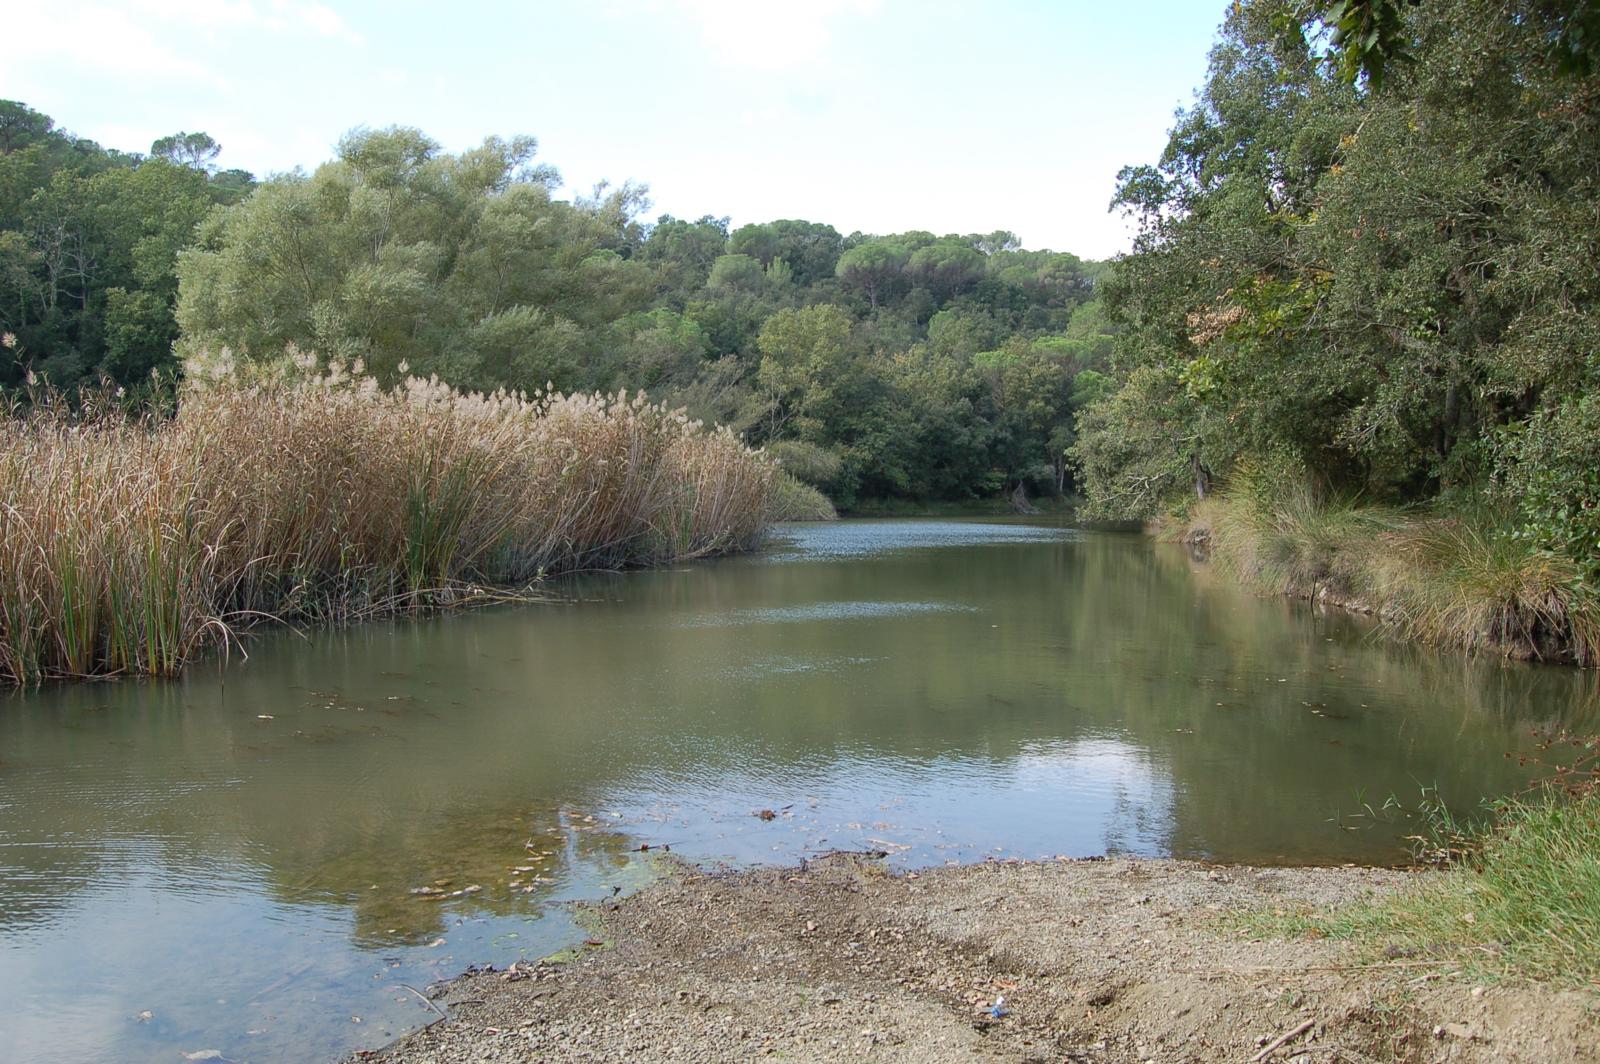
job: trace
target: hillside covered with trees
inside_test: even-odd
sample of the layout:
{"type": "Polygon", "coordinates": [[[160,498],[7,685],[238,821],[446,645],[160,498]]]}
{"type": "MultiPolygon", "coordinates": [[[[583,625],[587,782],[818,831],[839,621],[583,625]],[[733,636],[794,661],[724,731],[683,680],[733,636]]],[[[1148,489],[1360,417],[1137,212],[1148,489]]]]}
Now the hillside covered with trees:
{"type": "Polygon", "coordinates": [[[11,335],[10,350],[0,357],[0,389],[15,388],[29,369],[64,387],[103,378],[134,385],[174,365],[172,347],[178,333],[174,315],[177,254],[192,243],[196,227],[213,206],[235,202],[250,190],[254,179],[248,173],[215,169],[218,146],[205,134],[178,134],[156,140],[147,156],[110,150],[58,128],[52,119],[14,101],[0,100],[0,333],[11,335]]]}
{"type": "Polygon", "coordinates": [[[828,224],[790,219],[731,228],[726,218],[644,220],[646,190],[630,184],[563,201],[557,171],[537,161],[532,137],[494,138],[454,155],[416,129],[352,130],[334,159],[314,169],[265,178],[215,170],[216,145],[202,134],[165,138],[144,156],[111,151],[57,130],[50,118],[7,102],[0,171],[0,329],[16,337],[0,384],[16,389],[28,370],[65,389],[104,379],[128,388],[225,350],[235,359],[277,361],[292,349],[363,367],[381,381],[432,374],[458,388],[578,391],[640,390],[772,450],[789,470],[847,507],[865,499],[959,500],[1023,488],[1035,494],[1070,490],[1074,415],[1103,384],[1111,329],[1094,292],[1105,267],[1064,253],[1024,250],[1015,235],[841,234],[828,224]]]}

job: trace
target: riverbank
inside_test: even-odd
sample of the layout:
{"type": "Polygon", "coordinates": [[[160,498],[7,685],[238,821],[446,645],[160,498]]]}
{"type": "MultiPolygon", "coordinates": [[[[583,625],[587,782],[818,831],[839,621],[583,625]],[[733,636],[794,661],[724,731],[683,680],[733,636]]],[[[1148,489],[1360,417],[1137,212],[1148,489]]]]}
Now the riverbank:
{"type": "Polygon", "coordinates": [[[1595,994],[1533,985],[1474,985],[1447,960],[1425,957],[1367,958],[1348,942],[1273,938],[1250,930],[1240,914],[1327,908],[1395,896],[1427,874],[1364,868],[1251,868],[1156,860],[989,863],[894,875],[868,856],[835,855],[798,868],[719,872],[672,865],[665,879],[635,895],[586,908],[593,936],[571,961],[472,973],[435,989],[436,1004],[450,1016],[380,1051],[350,1058],[392,1064],[459,1064],[488,1060],[793,1059],[1164,1061],[1600,1061],[1595,994]]]}
{"type": "Polygon", "coordinates": [[[1197,502],[1183,518],[1157,523],[1157,536],[1184,544],[1197,559],[1214,562],[1253,589],[1374,616],[1399,636],[1442,647],[1503,656],[1507,659],[1593,666],[1600,657],[1600,604],[1572,560],[1543,550],[1500,525],[1497,514],[1408,511],[1351,502],[1319,500],[1306,490],[1263,492],[1246,490],[1197,502]]]}
{"type": "Polygon", "coordinates": [[[476,394],[413,377],[387,390],[359,372],[303,360],[260,369],[219,362],[191,365],[175,415],[129,415],[110,394],[71,404],[50,393],[37,394],[27,410],[0,423],[0,685],[130,674],[171,676],[205,652],[231,646],[241,630],[266,622],[313,625],[528,596],[530,583],[558,572],[644,566],[747,549],[770,523],[780,471],[725,430],[713,431],[639,395],[476,394]]]}

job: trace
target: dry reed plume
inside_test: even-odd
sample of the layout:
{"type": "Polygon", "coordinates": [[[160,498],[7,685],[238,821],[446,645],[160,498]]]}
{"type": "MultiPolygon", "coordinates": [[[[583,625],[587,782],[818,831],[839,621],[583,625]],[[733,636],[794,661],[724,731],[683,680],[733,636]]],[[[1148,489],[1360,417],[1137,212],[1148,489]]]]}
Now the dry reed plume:
{"type": "Polygon", "coordinates": [[[0,421],[0,683],[125,674],[172,675],[206,649],[227,645],[238,631],[260,621],[329,621],[475,601],[559,571],[644,565],[750,547],[768,523],[776,467],[723,430],[712,431],[640,396],[461,394],[436,381],[411,378],[387,391],[357,370],[317,372],[302,358],[293,370],[244,373],[224,359],[193,367],[173,419],[131,419],[102,404],[74,410],[45,396],[28,413],[0,421]]]}

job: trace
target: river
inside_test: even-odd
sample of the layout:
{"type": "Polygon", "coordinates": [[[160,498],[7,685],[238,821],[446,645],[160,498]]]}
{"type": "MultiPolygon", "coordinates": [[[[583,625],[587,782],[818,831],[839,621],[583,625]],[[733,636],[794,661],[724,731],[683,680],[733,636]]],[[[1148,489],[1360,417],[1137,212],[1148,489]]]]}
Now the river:
{"type": "Polygon", "coordinates": [[[589,575],[552,584],[549,603],[303,635],[281,630],[250,640],[247,659],[201,664],[179,681],[62,686],[0,695],[0,1059],[181,1063],[189,1053],[253,1062],[331,1060],[432,1018],[415,991],[473,964],[503,965],[583,944],[566,903],[647,883],[663,850],[697,861],[790,862],[830,849],[883,849],[895,865],[1125,853],[1253,863],[1400,862],[1417,823],[1385,800],[1413,809],[1426,787],[1463,810],[1526,785],[1538,736],[1554,728],[1599,729],[1594,673],[1475,660],[1397,644],[1359,619],[1251,596],[1173,547],[1048,519],[855,521],[781,527],[762,553],[651,572],[589,575]]]}

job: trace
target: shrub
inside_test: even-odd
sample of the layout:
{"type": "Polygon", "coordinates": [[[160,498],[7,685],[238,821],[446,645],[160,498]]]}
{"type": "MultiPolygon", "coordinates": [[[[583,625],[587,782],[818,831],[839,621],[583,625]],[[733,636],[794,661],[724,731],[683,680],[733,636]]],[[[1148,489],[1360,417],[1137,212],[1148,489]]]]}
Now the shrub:
{"type": "Polygon", "coordinates": [[[1536,414],[1508,438],[1504,451],[1508,491],[1518,502],[1521,519],[1520,535],[1534,544],[1563,554],[1580,566],[1584,579],[1591,586],[1600,580],[1600,396],[1588,394],[1536,414]]]}

